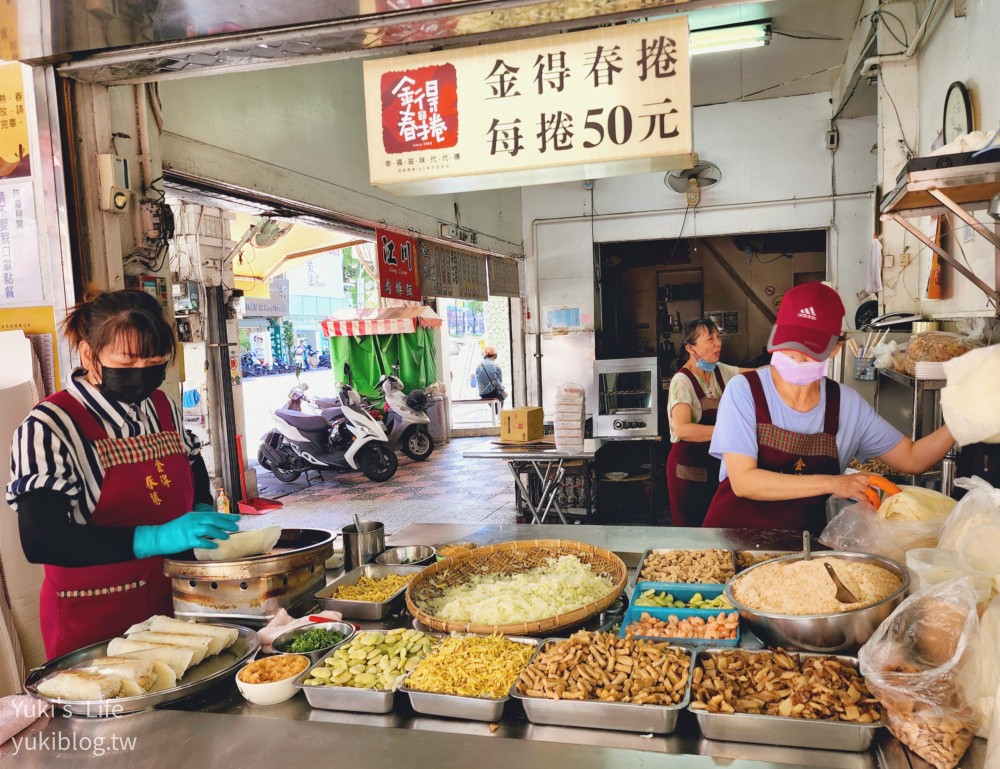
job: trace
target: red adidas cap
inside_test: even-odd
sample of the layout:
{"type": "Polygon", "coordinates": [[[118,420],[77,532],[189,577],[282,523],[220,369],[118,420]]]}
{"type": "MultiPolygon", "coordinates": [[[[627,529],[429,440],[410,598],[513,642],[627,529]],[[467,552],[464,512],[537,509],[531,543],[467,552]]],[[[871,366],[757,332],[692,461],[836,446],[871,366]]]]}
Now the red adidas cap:
{"type": "Polygon", "coordinates": [[[823,360],[829,357],[836,345],[841,332],[845,309],[837,292],[821,282],[810,282],[792,288],[784,294],[779,309],[776,322],[768,341],[767,349],[770,353],[779,350],[794,350],[808,355],[818,360],[823,360]]]}

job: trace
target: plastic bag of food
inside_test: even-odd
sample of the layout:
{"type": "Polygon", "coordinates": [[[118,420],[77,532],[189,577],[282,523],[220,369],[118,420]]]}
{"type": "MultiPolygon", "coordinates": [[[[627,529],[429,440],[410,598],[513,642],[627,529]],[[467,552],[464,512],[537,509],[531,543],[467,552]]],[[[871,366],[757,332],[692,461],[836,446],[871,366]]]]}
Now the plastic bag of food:
{"type": "Polygon", "coordinates": [[[970,744],[977,729],[974,704],[977,698],[979,630],[975,592],[969,578],[961,578],[921,591],[907,598],[880,626],[859,652],[859,665],[869,687],[885,708],[889,731],[920,757],[939,769],[951,769],[958,764],[970,744]]]}
{"type": "Polygon", "coordinates": [[[943,362],[959,356],[978,346],[976,342],[958,334],[947,332],[931,331],[913,335],[907,343],[905,357],[905,363],[906,373],[915,377],[915,363],[920,362],[943,362]]]}
{"type": "Polygon", "coordinates": [[[1000,402],[996,397],[996,382],[1000,380],[1000,344],[971,351],[967,354],[943,364],[947,384],[940,393],[940,403],[944,420],[949,427],[957,443],[964,446],[981,442],[1000,443],[1000,402]]]}
{"type": "Polygon", "coordinates": [[[893,356],[897,354],[898,346],[895,341],[890,341],[877,344],[873,349],[874,359],[874,364],[877,369],[884,369],[893,370],[893,356]]]}
{"type": "Polygon", "coordinates": [[[904,561],[906,551],[913,548],[930,548],[936,545],[943,518],[931,518],[924,520],[903,520],[882,518],[868,502],[860,502],[845,508],[829,522],[819,537],[820,542],[835,550],[877,554],[900,562],[904,561]]]}
{"type": "Polygon", "coordinates": [[[900,492],[886,497],[882,502],[878,510],[878,516],[886,520],[907,521],[943,521],[956,505],[956,501],[949,496],[935,490],[917,486],[904,486],[899,486],[900,492]]]}
{"type": "Polygon", "coordinates": [[[968,490],[945,520],[941,529],[938,547],[958,554],[963,539],[972,529],[983,526],[1000,524],[1000,491],[978,476],[970,478],[960,478],[955,481],[955,486],[968,490]]]}
{"type": "MultiPolygon", "coordinates": [[[[996,697],[1000,690],[1000,656],[997,652],[1000,647],[1000,598],[995,598],[990,604],[980,618],[979,666],[978,671],[979,694],[975,704],[979,726],[976,736],[989,737],[994,725],[994,718],[996,710],[996,697]]],[[[987,762],[986,766],[1000,765],[987,762]]]]}

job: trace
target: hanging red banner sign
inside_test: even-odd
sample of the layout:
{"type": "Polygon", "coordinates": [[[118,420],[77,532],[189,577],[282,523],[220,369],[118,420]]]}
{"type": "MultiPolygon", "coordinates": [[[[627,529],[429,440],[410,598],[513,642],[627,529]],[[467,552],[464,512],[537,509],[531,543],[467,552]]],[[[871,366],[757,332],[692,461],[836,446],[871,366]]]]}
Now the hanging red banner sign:
{"type": "Polygon", "coordinates": [[[416,262],[416,243],[414,239],[406,235],[376,227],[376,247],[379,258],[379,287],[380,297],[416,301],[421,300],[416,262]]]}

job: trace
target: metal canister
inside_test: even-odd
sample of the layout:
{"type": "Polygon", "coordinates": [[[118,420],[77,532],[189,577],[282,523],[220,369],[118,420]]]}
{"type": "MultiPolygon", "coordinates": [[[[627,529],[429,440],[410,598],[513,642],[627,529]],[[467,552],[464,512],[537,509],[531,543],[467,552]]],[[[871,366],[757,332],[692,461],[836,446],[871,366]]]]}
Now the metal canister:
{"type": "Polygon", "coordinates": [[[952,492],[956,475],[956,459],[957,455],[954,447],[952,447],[943,458],[941,468],[942,475],[941,486],[942,493],[950,496],[952,492]]]}
{"type": "Polygon", "coordinates": [[[360,533],[354,524],[349,524],[343,527],[342,534],[344,549],[344,564],[345,574],[365,564],[371,563],[385,550],[384,533],[384,525],[379,522],[362,522],[360,533]]]}

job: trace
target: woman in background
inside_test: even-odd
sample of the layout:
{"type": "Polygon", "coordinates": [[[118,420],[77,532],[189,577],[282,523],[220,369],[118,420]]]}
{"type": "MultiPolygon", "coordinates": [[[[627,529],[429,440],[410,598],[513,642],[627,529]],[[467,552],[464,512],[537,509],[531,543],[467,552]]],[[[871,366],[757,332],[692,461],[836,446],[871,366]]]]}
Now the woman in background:
{"type": "Polygon", "coordinates": [[[683,332],[682,368],[671,378],[668,401],[668,418],[671,445],[667,465],[667,481],[672,525],[677,526],[701,526],[712,499],[719,485],[720,461],[709,454],[709,446],[713,435],[718,405],[727,383],[741,371],[738,367],[719,362],[723,345],[718,328],[711,319],[699,318],[685,324],[683,332]]]}

